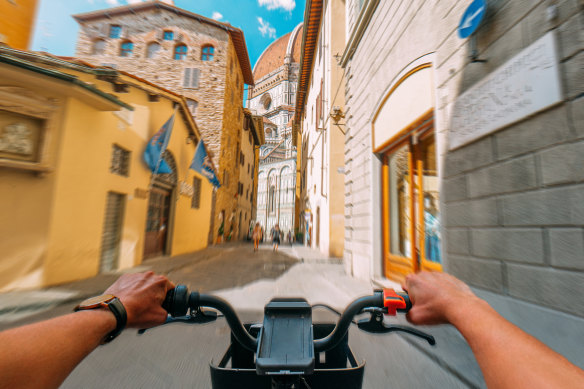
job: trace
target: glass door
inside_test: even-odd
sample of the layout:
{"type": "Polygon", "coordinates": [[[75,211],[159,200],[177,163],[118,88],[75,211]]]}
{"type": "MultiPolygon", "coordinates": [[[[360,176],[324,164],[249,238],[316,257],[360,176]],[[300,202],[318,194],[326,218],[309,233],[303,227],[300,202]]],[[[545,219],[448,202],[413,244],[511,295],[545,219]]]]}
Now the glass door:
{"type": "Polygon", "coordinates": [[[440,220],[438,180],[435,141],[431,119],[423,126],[403,137],[401,141],[393,145],[383,156],[382,181],[382,208],[384,267],[386,277],[401,282],[406,275],[421,270],[442,270],[442,259],[440,242],[440,220]]]}

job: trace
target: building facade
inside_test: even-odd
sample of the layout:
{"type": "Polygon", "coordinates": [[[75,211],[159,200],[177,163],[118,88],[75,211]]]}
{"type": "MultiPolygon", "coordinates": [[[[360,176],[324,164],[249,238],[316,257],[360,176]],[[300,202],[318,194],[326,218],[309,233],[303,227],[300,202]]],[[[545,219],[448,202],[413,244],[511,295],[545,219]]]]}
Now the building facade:
{"type": "Polygon", "coordinates": [[[300,206],[303,212],[300,222],[308,245],[319,250],[327,256],[342,257],[344,253],[345,218],[344,153],[345,133],[344,115],[343,70],[335,57],[345,49],[345,24],[336,22],[345,19],[345,4],[340,1],[317,2],[312,0],[308,5],[309,8],[321,7],[320,13],[316,12],[314,22],[310,23],[302,43],[303,58],[301,62],[295,116],[300,119],[295,123],[301,147],[300,206]]]}
{"type": "Polygon", "coordinates": [[[29,49],[31,42],[34,23],[38,4],[38,0],[24,0],[20,1],[0,0],[0,15],[3,15],[0,19],[0,43],[6,44],[11,47],[16,49],[25,50],[29,49]]]}
{"type": "Polygon", "coordinates": [[[7,222],[1,224],[0,290],[47,286],[94,276],[99,273],[134,267],[150,256],[182,254],[206,248],[209,231],[213,188],[205,177],[188,168],[201,137],[185,100],[180,96],[129,74],[110,69],[93,67],[78,61],[4,48],[0,48],[0,180],[1,213],[7,222]],[[146,144],[174,114],[174,125],[164,158],[173,173],[153,176],[142,158],[146,144]]]}
{"type": "Polygon", "coordinates": [[[265,49],[254,67],[255,86],[249,89],[247,106],[253,113],[263,117],[265,143],[260,149],[259,162],[257,205],[257,220],[269,234],[275,224],[279,224],[280,230],[287,236],[289,231],[293,235],[297,226],[296,209],[296,148],[292,141],[292,121],[294,113],[302,31],[304,26],[300,23],[293,31],[278,39],[265,49]]]}
{"type": "Polygon", "coordinates": [[[444,270],[462,279],[510,319],[582,367],[584,315],[584,235],[582,169],[583,131],[583,80],[584,42],[581,38],[583,9],[580,1],[535,1],[524,5],[514,1],[488,2],[482,22],[471,37],[460,38],[458,26],[471,25],[464,14],[470,3],[457,1],[428,2],[346,1],[346,46],[340,61],[345,70],[346,128],[345,146],[345,264],[347,271],[362,279],[389,278],[400,282],[406,274],[420,270],[444,270]],[[554,333],[546,332],[542,326],[533,323],[554,323],[554,333]]]}
{"type": "Polygon", "coordinates": [[[209,240],[213,242],[225,240],[233,227],[234,217],[238,212],[237,203],[240,152],[238,140],[243,130],[243,84],[254,85],[243,32],[231,25],[206,18],[163,2],[151,1],[82,14],[74,16],[80,27],[77,45],[76,56],[92,64],[122,69],[148,81],[162,86],[185,97],[218,172],[221,185],[214,198],[214,215],[209,240]]]}

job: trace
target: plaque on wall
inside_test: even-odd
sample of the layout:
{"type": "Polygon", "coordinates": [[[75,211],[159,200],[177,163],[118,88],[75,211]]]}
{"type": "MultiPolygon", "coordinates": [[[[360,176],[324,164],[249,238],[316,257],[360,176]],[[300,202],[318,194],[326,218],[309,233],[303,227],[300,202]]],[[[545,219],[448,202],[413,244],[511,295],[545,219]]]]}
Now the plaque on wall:
{"type": "Polygon", "coordinates": [[[0,110],[0,158],[16,161],[33,162],[38,162],[39,158],[39,147],[41,140],[42,130],[44,126],[44,120],[42,119],[3,110],[0,110]]]}
{"type": "Polygon", "coordinates": [[[553,31],[548,33],[505,63],[482,80],[459,96],[454,104],[449,134],[449,149],[453,150],[555,104],[562,101],[555,37],[553,31]]]}

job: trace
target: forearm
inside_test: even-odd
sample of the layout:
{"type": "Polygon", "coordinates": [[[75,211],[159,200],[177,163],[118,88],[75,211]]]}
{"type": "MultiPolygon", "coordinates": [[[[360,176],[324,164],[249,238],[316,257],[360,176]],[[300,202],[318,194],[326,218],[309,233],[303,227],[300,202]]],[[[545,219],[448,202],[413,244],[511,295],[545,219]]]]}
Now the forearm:
{"type": "Polygon", "coordinates": [[[116,327],[116,320],[112,313],[106,310],[89,310],[74,313],[46,321],[6,331],[0,334],[0,388],[57,388],[77,365],[84,358],[99,345],[104,337],[116,327]]]}
{"type": "Polygon", "coordinates": [[[450,318],[451,323],[458,329],[468,342],[480,366],[487,384],[488,388],[573,388],[581,386],[584,381],[584,372],[572,364],[565,358],[503,318],[484,301],[477,298],[476,301],[471,301],[458,310],[450,318]]]}

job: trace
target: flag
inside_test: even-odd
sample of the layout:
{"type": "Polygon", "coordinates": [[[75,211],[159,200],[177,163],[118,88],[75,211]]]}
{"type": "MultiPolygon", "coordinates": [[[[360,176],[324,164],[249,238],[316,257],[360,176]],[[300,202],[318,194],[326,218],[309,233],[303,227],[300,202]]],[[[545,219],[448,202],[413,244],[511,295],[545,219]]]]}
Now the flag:
{"type": "Polygon", "coordinates": [[[153,137],[148,143],[144,155],[144,159],[153,174],[168,174],[172,173],[172,169],[162,157],[162,155],[166,149],[170,138],[174,122],[176,111],[153,137]]]}
{"type": "Polygon", "coordinates": [[[203,140],[200,140],[191,164],[190,168],[206,177],[214,186],[218,188],[221,186],[213,168],[212,162],[208,156],[205,148],[203,140]]]}

